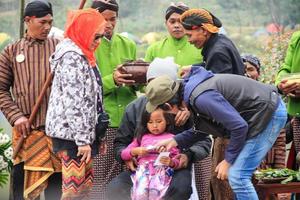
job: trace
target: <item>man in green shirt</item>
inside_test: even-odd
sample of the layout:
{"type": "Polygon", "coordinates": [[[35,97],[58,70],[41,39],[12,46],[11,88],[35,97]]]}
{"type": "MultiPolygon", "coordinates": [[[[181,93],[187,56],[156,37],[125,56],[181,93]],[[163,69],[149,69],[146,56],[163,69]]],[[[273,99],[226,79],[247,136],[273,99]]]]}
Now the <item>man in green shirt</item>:
{"type": "MultiPolygon", "coordinates": [[[[201,49],[198,49],[193,45],[189,43],[183,27],[180,21],[180,15],[190,8],[184,4],[180,2],[181,3],[173,3],[167,8],[165,16],[165,24],[170,35],[164,39],[153,44],[147,49],[145,57],[145,61],[152,62],[156,57],[163,58],[170,56],[174,58],[175,63],[181,66],[185,66],[195,64],[202,63],[202,58],[201,49]]],[[[198,161],[194,164],[195,178],[196,185],[199,199],[202,200],[208,199],[208,194],[210,174],[211,158],[207,157],[202,160],[198,161]]],[[[185,157],[186,162],[189,162],[187,157],[185,157]]]]}
{"type": "Polygon", "coordinates": [[[92,194],[92,199],[96,198],[99,199],[105,199],[106,186],[109,181],[121,172],[121,165],[114,159],[113,150],[113,141],[115,137],[117,128],[118,128],[124,111],[127,104],[136,99],[136,87],[130,85],[134,81],[130,80],[125,79],[131,75],[127,74],[121,74],[116,69],[119,65],[129,60],[136,60],[136,46],[134,42],[114,32],[114,30],[117,20],[119,7],[115,0],[99,0],[93,2],[91,7],[96,9],[103,15],[107,22],[105,30],[105,35],[95,53],[98,66],[100,70],[103,83],[104,108],[110,117],[110,126],[107,132],[106,142],[107,146],[107,154],[96,157],[94,165],[95,167],[95,179],[92,194]]]}
{"type": "Polygon", "coordinates": [[[147,49],[145,57],[145,61],[151,62],[157,57],[163,58],[168,57],[174,57],[175,62],[181,66],[183,66],[201,63],[202,59],[201,50],[195,47],[189,43],[187,38],[185,35],[184,29],[180,22],[180,15],[185,11],[189,9],[185,4],[181,3],[176,4],[172,3],[166,11],[165,19],[166,19],[165,23],[168,31],[170,35],[164,39],[153,44],[147,49]]]}
{"type": "Polygon", "coordinates": [[[292,36],[287,50],[286,55],[284,62],[277,75],[276,83],[275,83],[280,90],[283,94],[288,95],[288,105],[287,103],[288,114],[299,118],[300,116],[300,84],[299,79],[296,81],[289,80],[289,78],[285,78],[283,77],[292,73],[300,73],[300,31],[296,31],[292,36]]]}
{"type": "MultiPolygon", "coordinates": [[[[288,96],[287,110],[289,115],[293,118],[291,123],[293,130],[293,141],[294,145],[291,146],[295,148],[296,156],[300,151],[300,79],[296,76],[293,80],[291,77],[287,77],[287,75],[291,75],[291,73],[300,73],[300,31],[296,31],[292,36],[290,40],[285,59],[283,64],[278,72],[275,84],[276,84],[278,88],[283,94],[288,96]]],[[[299,194],[295,197],[298,199],[300,195],[299,194]]],[[[297,169],[299,168],[295,167],[297,169]]]]}

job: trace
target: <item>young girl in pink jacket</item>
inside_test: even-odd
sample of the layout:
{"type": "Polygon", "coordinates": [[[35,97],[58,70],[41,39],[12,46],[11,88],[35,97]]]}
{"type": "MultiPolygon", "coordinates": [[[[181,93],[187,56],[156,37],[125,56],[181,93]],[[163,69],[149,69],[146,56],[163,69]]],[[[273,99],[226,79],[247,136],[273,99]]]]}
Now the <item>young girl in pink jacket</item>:
{"type": "Polygon", "coordinates": [[[136,172],[132,174],[133,187],[132,189],[131,196],[133,200],[157,200],[162,199],[169,186],[173,172],[173,169],[177,167],[180,161],[174,157],[179,154],[179,149],[173,147],[168,153],[164,152],[165,155],[158,156],[160,153],[154,150],[154,146],[158,141],[175,137],[172,133],[168,132],[174,125],[174,118],[171,114],[167,113],[160,108],[158,108],[151,113],[145,111],[143,112],[140,126],[137,131],[136,137],[131,144],[129,144],[127,148],[122,151],[121,156],[124,161],[131,160],[134,156],[137,160],[138,166],[136,172]]]}

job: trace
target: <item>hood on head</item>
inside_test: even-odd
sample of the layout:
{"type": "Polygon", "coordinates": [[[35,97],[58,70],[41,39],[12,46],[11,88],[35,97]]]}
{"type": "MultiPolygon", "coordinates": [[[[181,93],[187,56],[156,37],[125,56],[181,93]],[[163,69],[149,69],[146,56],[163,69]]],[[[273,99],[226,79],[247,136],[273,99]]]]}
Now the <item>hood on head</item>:
{"type": "Polygon", "coordinates": [[[57,64],[58,64],[65,53],[70,52],[72,51],[77,53],[81,55],[84,55],[80,48],[73,42],[69,39],[67,38],[63,40],[56,46],[55,51],[51,56],[49,59],[51,70],[53,72],[55,71],[57,64]]]}

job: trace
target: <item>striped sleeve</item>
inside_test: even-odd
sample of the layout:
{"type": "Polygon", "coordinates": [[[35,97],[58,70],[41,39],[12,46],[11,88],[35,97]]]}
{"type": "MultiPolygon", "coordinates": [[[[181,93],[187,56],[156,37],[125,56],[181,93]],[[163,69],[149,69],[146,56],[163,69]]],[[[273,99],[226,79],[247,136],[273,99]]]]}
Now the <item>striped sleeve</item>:
{"type": "Polygon", "coordinates": [[[12,67],[12,54],[14,46],[12,45],[8,45],[0,55],[0,110],[2,111],[6,118],[12,126],[17,119],[25,115],[23,115],[23,114],[14,101],[11,94],[10,90],[13,84],[14,79],[12,67]]]}

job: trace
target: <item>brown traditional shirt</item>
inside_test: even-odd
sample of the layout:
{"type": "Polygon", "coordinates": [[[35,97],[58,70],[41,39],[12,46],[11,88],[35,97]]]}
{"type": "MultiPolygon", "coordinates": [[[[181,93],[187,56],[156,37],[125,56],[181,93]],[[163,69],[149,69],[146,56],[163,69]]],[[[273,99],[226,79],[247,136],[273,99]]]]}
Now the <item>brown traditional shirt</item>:
{"type": "MultiPolygon", "coordinates": [[[[16,120],[23,116],[29,117],[48,75],[50,72],[50,67],[49,58],[54,51],[56,45],[59,41],[53,38],[49,38],[43,41],[34,39],[27,35],[25,37],[10,45],[8,45],[0,55],[0,109],[3,113],[11,125],[13,126],[16,120]]],[[[45,125],[45,121],[48,99],[49,99],[50,89],[48,89],[34,121],[32,125],[37,128],[45,125]]]]}

